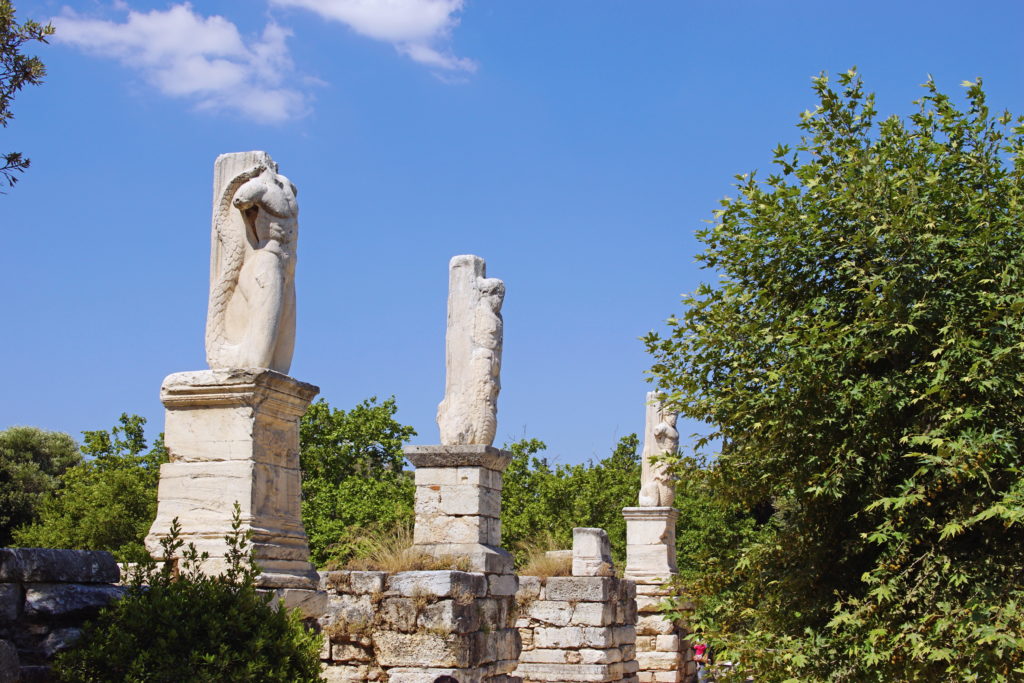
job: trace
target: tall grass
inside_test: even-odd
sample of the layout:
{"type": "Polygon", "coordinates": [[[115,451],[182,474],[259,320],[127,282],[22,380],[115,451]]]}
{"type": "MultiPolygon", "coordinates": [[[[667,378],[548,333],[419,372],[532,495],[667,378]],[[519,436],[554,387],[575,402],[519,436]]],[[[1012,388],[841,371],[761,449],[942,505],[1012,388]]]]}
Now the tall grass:
{"type": "Polygon", "coordinates": [[[446,555],[435,555],[413,547],[413,531],[411,526],[400,525],[386,529],[368,531],[364,538],[359,541],[356,556],[345,564],[343,568],[350,570],[367,570],[391,572],[441,570],[469,571],[469,558],[446,555]]]}

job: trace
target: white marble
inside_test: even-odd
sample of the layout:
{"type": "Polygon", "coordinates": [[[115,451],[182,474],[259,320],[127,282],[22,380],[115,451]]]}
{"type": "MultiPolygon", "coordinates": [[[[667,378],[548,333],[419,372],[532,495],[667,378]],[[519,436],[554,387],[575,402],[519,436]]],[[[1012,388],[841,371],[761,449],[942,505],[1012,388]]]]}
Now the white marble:
{"type": "Polygon", "coordinates": [[[500,313],[505,291],[503,281],[493,278],[487,278],[485,260],[475,255],[460,255],[452,258],[449,265],[449,289],[446,340],[446,381],[445,394],[437,413],[442,445],[493,445],[497,423],[497,400],[500,389],[500,372],[503,336],[503,321],[500,313]]]}
{"type": "Polygon", "coordinates": [[[221,155],[215,162],[212,232],[210,296],[206,332],[206,356],[211,369],[248,368],[266,368],[287,374],[291,363],[295,338],[295,274],[298,209],[295,186],[284,176],[277,173],[277,165],[266,152],[245,152],[221,155]]]}
{"type": "Polygon", "coordinates": [[[666,409],[657,392],[647,392],[644,446],[642,456],[641,489],[639,495],[639,506],[644,507],[671,507],[674,502],[674,484],[664,464],[651,461],[653,457],[668,454],[674,454],[678,451],[679,435],[675,427],[677,414],[666,409]]]}

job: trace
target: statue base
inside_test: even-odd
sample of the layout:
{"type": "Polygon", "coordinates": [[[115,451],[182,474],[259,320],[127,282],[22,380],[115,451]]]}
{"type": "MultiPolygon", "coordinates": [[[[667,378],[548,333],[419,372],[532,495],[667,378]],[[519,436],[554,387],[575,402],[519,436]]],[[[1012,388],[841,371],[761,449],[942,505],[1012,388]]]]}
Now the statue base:
{"type": "Polygon", "coordinates": [[[627,558],[624,577],[638,581],[664,580],[677,573],[675,523],[678,516],[678,510],[671,507],[627,507],[622,510],[626,522],[627,558]]]}
{"type": "Polygon", "coordinates": [[[234,503],[240,504],[241,532],[251,532],[255,559],[261,570],[256,584],[266,588],[316,588],[319,577],[309,561],[308,540],[301,521],[301,475],[299,465],[299,421],[319,388],[268,369],[233,369],[177,373],[166,377],[161,388],[161,400],[166,408],[165,442],[171,461],[161,466],[157,516],[145,543],[152,556],[162,558],[161,539],[167,536],[174,520],[180,525],[179,539],[210,555],[202,567],[210,574],[225,569],[226,535],[231,533],[234,503]]]}
{"type": "Polygon", "coordinates": [[[512,454],[490,446],[476,445],[440,446],[409,446],[404,449],[406,457],[416,466],[415,475],[416,490],[414,548],[434,555],[467,559],[469,571],[503,574],[513,573],[512,556],[501,547],[501,529],[500,522],[502,474],[512,459],[512,454]]]}

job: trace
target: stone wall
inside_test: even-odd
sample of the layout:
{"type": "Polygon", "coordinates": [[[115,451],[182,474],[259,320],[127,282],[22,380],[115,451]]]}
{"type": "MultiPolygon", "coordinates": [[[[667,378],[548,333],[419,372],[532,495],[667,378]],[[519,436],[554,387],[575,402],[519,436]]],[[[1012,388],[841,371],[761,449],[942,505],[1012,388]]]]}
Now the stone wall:
{"type": "Polygon", "coordinates": [[[518,584],[514,575],[453,571],[416,571],[393,573],[366,571],[336,571],[323,574],[322,587],[327,593],[326,614],[319,620],[326,639],[323,652],[324,675],[328,683],[355,681],[388,681],[392,683],[433,683],[446,675],[458,683],[511,683],[516,680],[508,676],[515,668],[520,647],[519,633],[513,626],[515,593],[518,584]]]}
{"type": "Polygon", "coordinates": [[[0,683],[20,680],[24,682],[49,680],[48,664],[56,653],[70,646],[77,638],[85,621],[95,616],[100,609],[124,594],[124,588],[116,585],[119,579],[119,569],[112,555],[108,552],[65,550],[0,548],[0,683]]]}
{"type": "Polygon", "coordinates": [[[633,581],[607,576],[525,577],[521,578],[516,600],[519,615],[516,622],[522,641],[522,650],[515,674],[527,682],[535,681],[572,683],[576,682],[637,681],[638,664],[635,657],[636,623],[637,618],[635,585],[633,581]]]}
{"type": "Polygon", "coordinates": [[[640,683],[685,683],[695,676],[696,672],[691,644],[688,639],[689,632],[683,624],[674,623],[664,618],[659,611],[659,605],[669,592],[657,583],[636,582],[636,602],[638,614],[636,630],[636,656],[640,667],[638,675],[640,683]]]}

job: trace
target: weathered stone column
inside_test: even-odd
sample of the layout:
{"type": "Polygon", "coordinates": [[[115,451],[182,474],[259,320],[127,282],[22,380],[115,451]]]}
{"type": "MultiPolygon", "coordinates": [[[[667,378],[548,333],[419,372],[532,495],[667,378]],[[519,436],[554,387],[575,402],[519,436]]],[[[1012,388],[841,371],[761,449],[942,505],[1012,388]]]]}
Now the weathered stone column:
{"type": "Polygon", "coordinates": [[[414,546],[434,555],[467,558],[469,571],[508,575],[514,570],[511,555],[501,547],[501,507],[502,473],[511,461],[511,454],[491,446],[462,445],[458,446],[408,446],[405,450],[406,457],[416,466],[415,475],[416,488],[414,546]]]}
{"type": "Polygon", "coordinates": [[[180,539],[211,555],[205,569],[214,572],[223,570],[226,547],[224,536],[231,531],[233,504],[240,504],[243,531],[251,530],[256,560],[263,572],[258,580],[261,586],[279,588],[314,588],[319,578],[309,561],[308,541],[300,518],[301,478],[299,466],[299,420],[319,388],[268,369],[237,369],[176,373],[166,378],[161,388],[161,399],[166,408],[165,442],[171,461],[161,467],[157,516],[146,541],[150,553],[160,554],[160,538],[166,536],[175,518],[181,527],[180,539]]]}

